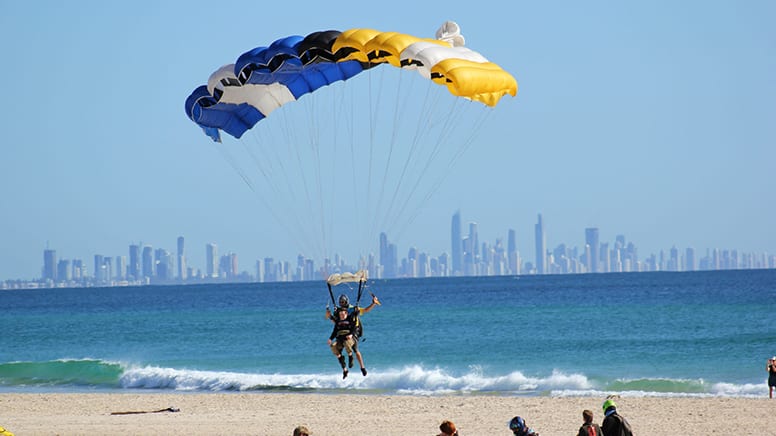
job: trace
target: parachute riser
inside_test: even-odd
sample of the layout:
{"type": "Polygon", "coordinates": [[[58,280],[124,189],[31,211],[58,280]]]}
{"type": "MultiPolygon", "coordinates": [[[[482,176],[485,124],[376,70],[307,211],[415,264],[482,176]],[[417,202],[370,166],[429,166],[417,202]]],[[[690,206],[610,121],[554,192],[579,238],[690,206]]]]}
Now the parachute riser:
{"type": "Polygon", "coordinates": [[[335,298],[334,298],[332,289],[331,284],[326,283],[328,284],[327,285],[333,307],[336,308],[337,308],[337,303],[335,302],[335,298]]]}
{"type": "Polygon", "coordinates": [[[360,300],[362,296],[362,291],[365,281],[359,281],[358,293],[357,294],[356,307],[360,307],[360,300]]]}

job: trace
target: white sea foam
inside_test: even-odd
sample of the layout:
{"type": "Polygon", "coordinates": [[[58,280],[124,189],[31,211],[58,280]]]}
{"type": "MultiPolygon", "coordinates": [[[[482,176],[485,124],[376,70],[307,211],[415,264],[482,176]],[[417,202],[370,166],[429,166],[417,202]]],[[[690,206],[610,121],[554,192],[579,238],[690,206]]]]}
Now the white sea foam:
{"type": "Polygon", "coordinates": [[[373,368],[365,378],[356,367],[344,381],[340,372],[312,373],[252,373],[168,368],[156,366],[146,366],[92,359],[64,359],[47,362],[21,362],[0,364],[0,383],[7,386],[68,385],[118,386],[123,389],[143,389],[189,391],[342,391],[415,395],[472,394],[527,395],[546,395],[558,397],[581,396],[601,397],[611,394],[635,397],[651,396],[662,397],[762,397],[768,394],[766,384],[709,383],[702,379],[645,378],[637,379],[592,380],[583,374],[553,370],[548,376],[533,376],[517,371],[501,374],[489,374],[479,366],[472,366],[460,373],[437,367],[428,368],[420,364],[388,369],[373,368]],[[45,371],[48,377],[40,377],[41,371],[45,371]],[[73,371],[77,371],[79,377],[74,377],[73,371]]]}
{"type": "Polygon", "coordinates": [[[418,364],[397,369],[374,370],[365,378],[356,367],[345,380],[340,373],[308,374],[261,374],[192,370],[165,368],[151,366],[127,368],[119,380],[123,388],[225,391],[296,389],[345,389],[375,391],[388,391],[408,394],[427,395],[457,393],[500,392],[507,394],[529,394],[557,389],[574,389],[582,391],[590,389],[591,384],[584,375],[554,372],[548,377],[530,377],[518,372],[494,376],[483,375],[478,368],[462,374],[455,374],[439,368],[424,368],[418,364]]]}

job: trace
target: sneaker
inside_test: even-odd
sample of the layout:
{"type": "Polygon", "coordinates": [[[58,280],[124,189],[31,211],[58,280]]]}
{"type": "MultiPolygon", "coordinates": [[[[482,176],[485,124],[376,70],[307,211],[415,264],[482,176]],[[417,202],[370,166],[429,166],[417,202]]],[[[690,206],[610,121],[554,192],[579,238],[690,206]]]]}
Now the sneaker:
{"type": "Polygon", "coordinates": [[[343,369],[343,379],[347,378],[348,374],[348,369],[343,369]]]}
{"type": "Polygon", "coordinates": [[[352,355],[348,355],[348,367],[351,368],[353,367],[354,361],[353,355],[351,354],[352,355]]]}
{"type": "Polygon", "coordinates": [[[361,371],[364,377],[365,376],[367,375],[367,371],[365,367],[364,369],[362,366],[361,371]]]}

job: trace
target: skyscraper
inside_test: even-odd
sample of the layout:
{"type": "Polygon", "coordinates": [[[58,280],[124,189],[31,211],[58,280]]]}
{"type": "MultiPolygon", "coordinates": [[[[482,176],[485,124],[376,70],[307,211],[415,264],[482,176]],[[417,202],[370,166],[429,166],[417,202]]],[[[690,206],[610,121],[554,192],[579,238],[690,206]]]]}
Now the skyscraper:
{"type": "Polygon", "coordinates": [[[475,222],[469,222],[469,236],[471,243],[472,247],[472,261],[474,265],[478,265],[480,261],[482,254],[480,248],[478,233],[478,224],[475,222]]]}
{"type": "Polygon", "coordinates": [[[452,275],[460,275],[462,271],[462,253],[463,249],[461,231],[461,222],[460,211],[456,211],[452,218],[451,229],[451,242],[452,272],[451,270],[452,275]]]}
{"type": "Polygon", "coordinates": [[[107,279],[105,264],[105,260],[103,255],[96,254],[94,257],[94,278],[97,283],[104,283],[107,279]]]}
{"type": "Polygon", "coordinates": [[[542,215],[538,213],[538,219],[535,225],[535,238],[536,260],[536,274],[546,274],[546,258],[547,254],[546,245],[546,238],[542,215]]]}
{"type": "Polygon", "coordinates": [[[137,280],[141,278],[141,274],[140,261],[141,257],[140,250],[140,245],[133,244],[129,246],[129,257],[128,274],[132,280],[137,280]]]}
{"type": "Polygon", "coordinates": [[[127,256],[117,256],[115,260],[116,267],[116,271],[115,278],[118,280],[125,280],[127,273],[127,256]]]}
{"type": "Polygon", "coordinates": [[[688,271],[695,271],[696,269],[695,252],[694,248],[690,247],[689,246],[686,250],[685,259],[685,270],[688,271]]]}
{"type": "Polygon", "coordinates": [[[383,274],[384,278],[393,278],[397,277],[397,267],[398,265],[396,257],[395,246],[392,250],[392,245],[389,241],[386,233],[382,232],[380,235],[380,257],[379,261],[383,268],[383,274]]]}
{"type": "Polygon", "coordinates": [[[72,278],[71,262],[65,259],[58,261],[57,268],[57,279],[61,282],[69,282],[72,278]]]}
{"type": "Polygon", "coordinates": [[[142,277],[149,279],[153,278],[155,275],[155,265],[153,248],[150,246],[144,246],[142,253],[142,277]]]}
{"type": "Polygon", "coordinates": [[[212,278],[218,277],[218,257],[217,248],[216,244],[210,243],[206,245],[206,271],[207,277],[212,278]]]}
{"type": "Polygon", "coordinates": [[[44,252],[44,264],[42,273],[43,275],[43,279],[46,280],[57,281],[57,269],[56,250],[45,249],[44,252]]]}
{"type": "Polygon", "coordinates": [[[165,249],[159,249],[155,250],[155,256],[156,276],[159,280],[164,281],[168,281],[172,279],[173,273],[173,258],[172,254],[165,249]]]}
{"type": "Polygon", "coordinates": [[[590,257],[587,261],[587,267],[589,272],[601,272],[599,265],[600,257],[599,232],[599,228],[585,228],[585,237],[586,243],[590,248],[590,257]]]}
{"type": "Polygon", "coordinates": [[[177,280],[183,281],[187,279],[187,265],[185,257],[184,246],[184,237],[180,235],[177,239],[177,280]]]}
{"type": "Polygon", "coordinates": [[[520,274],[518,263],[518,253],[516,243],[516,231],[513,229],[509,229],[508,232],[507,257],[508,269],[508,273],[511,274],[516,275],[520,274]]]}

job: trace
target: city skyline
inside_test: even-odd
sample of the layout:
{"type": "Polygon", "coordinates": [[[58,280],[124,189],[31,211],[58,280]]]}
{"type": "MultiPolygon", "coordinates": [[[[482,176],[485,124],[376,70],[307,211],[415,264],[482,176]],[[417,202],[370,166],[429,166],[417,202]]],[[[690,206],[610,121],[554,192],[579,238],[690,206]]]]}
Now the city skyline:
{"type": "Polygon", "coordinates": [[[776,60],[774,53],[776,3],[764,0],[745,2],[664,1],[625,3],[608,0],[550,3],[511,2],[497,6],[473,2],[453,9],[401,0],[377,14],[364,7],[333,8],[324,3],[301,1],[296,8],[238,0],[230,5],[241,14],[217,14],[212,4],[201,0],[158,2],[5,2],[0,9],[0,45],[6,64],[26,67],[0,70],[9,103],[0,108],[0,125],[4,134],[0,151],[0,278],[32,279],[41,275],[41,254],[48,246],[67,258],[81,258],[92,268],[94,253],[123,254],[130,243],[165,247],[177,257],[176,236],[185,235],[190,264],[205,267],[204,245],[215,240],[222,251],[239,253],[241,259],[295,259],[298,253],[317,259],[336,252],[350,260],[366,248],[379,252],[379,232],[384,230],[399,247],[420,246],[428,253],[450,252],[448,229],[451,211],[464,210],[477,218],[479,241],[508,240],[507,229],[517,229],[513,242],[524,258],[533,258],[536,212],[543,213],[547,250],[561,243],[583,245],[585,228],[599,227],[599,240],[612,242],[621,233],[649,254],[673,246],[734,247],[743,252],[765,252],[776,246],[773,164],[776,160],[776,60]],[[410,71],[382,65],[338,85],[325,87],[268,117],[238,140],[223,134],[223,143],[213,143],[184,111],[185,98],[214,72],[249,50],[290,35],[305,35],[317,30],[367,28],[433,38],[440,25],[449,19],[459,23],[466,45],[514,76],[519,86],[516,97],[506,96],[493,108],[456,98],[454,107],[478,109],[449,123],[475,122],[474,128],[425,137],[414,130],[423,117],[409,117],[410,110],[430,106],[423,114],[447,114],[449,90],[410,71]],[[330,138],[338,147],[319,156],[344,166],[334,170],[325,165],[292,174],[296,153],[312,149],[330,138]],[[395,152],[417,145],[429,153],[446,152],[429,166],[414,153],[407,160],[395,152]],[[344,116],[346,109],[358,114],[346,128],[333,129],[323,115],[344,116]],[[388,163],[412,173],[397,183],[385,183],[388,163]],[[271,176],[269,162],[289,164],[278,178],[271,176]],[[281,136],[264,135],[273,127],[286,127],[281,136]],[[290,149],[279,139],[290,139],[300,147],[290,149]],[[392,95],[402,106],[386,104],[392,95]]]}
{"type": "MultiPolygon", "coordinates": [[[[379,238],[379,251],[358,259],[345,259],[336,254],[332,259],[317,260],[298,255],[295,261],[268,256],[247,261],[253,267],[239,266],[238,253],[228,252],[219,256],[218,243],[209,242],[204,247],[206,263],[200,267],[189,266],[184,236],[177,236],[174,256],[168,249],[133,243],[129,245],[128,255],[112,255],[94,254],[93,272],[83,259],[58,259],[55,249],[44,249],[41,278],[35,281],[48,284],[61,283],[97,285],[132,285],[178,283],[198,283],[218,281],[275,281],[322,280],[328,273],[367,268],[371,278],[402,278],[448,276],[475,276],[585,273],[716,270],[725,269],[776,268],[776,254],[765,252],[756,253],[740,251],[729,247],[706,248],[704,254],[693,247],[679,247],[675,245],[658,253],[639,254],[638,245],[619,234],[610,242],[600,242],[598,227],[585,228],[582,246],[563,242],[548,248],[543,214],[537,214],[533,239],[535,258],[531,259],[517,249],[516,241],[518,233],[516,229],[506,229],[507,238],[500,237],[492,241],[480,241],[477,221],[466,221],[468,231],[464,233],[460,210],[452,214],[450,229],[450,250],[435,254],[414,246],[407,247],[405,256],[400,255],[399,249],[383,231],[379,238]]],[[[20,279],[0,279],[6,286],[20,279]]]]}

